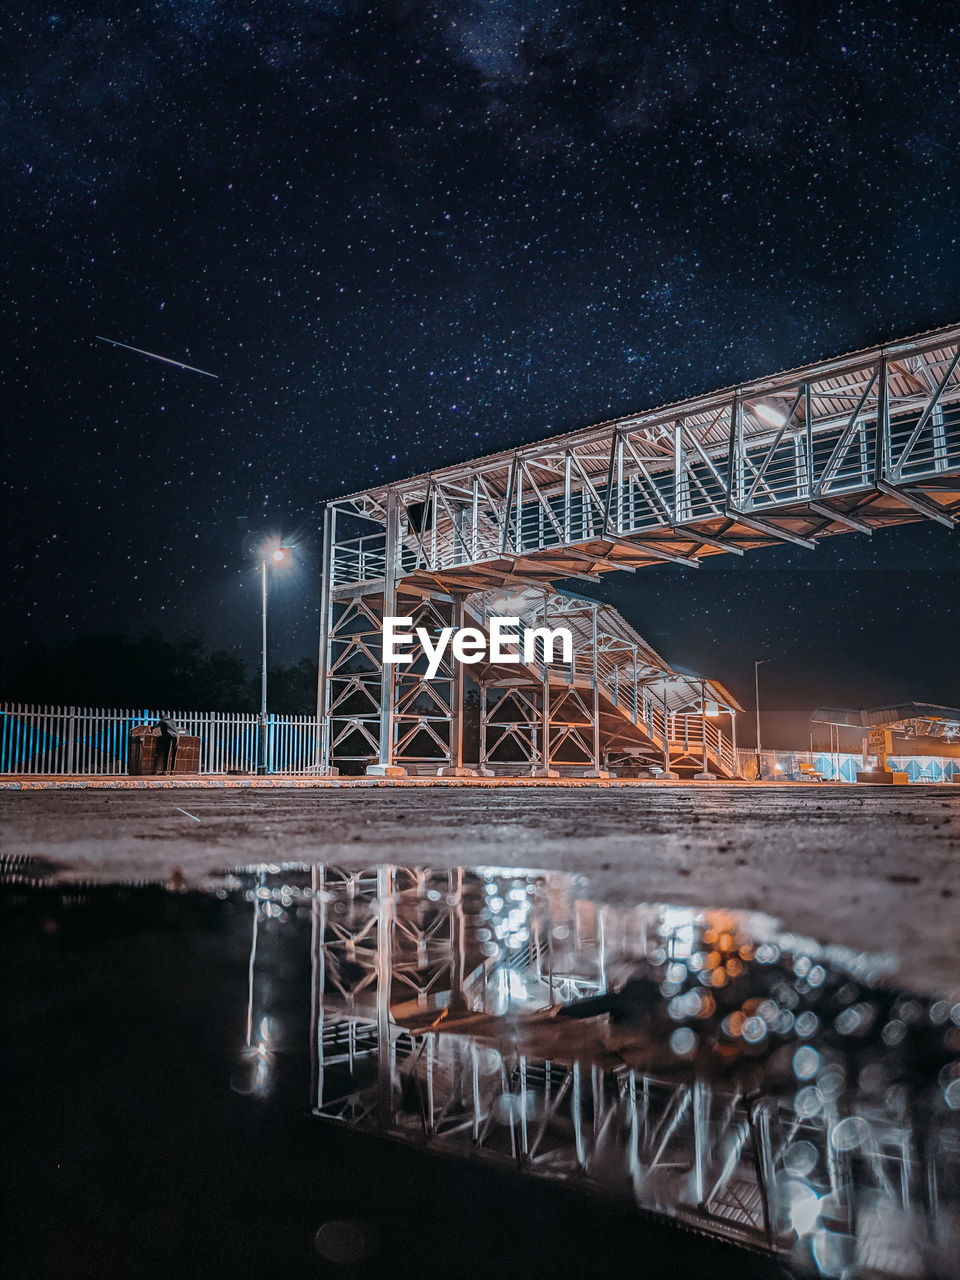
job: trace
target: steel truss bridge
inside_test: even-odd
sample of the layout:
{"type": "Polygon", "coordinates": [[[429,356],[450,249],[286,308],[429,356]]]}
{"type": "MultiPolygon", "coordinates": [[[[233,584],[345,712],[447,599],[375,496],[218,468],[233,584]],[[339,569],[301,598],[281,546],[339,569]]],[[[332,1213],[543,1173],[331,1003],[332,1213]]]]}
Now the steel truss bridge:
{"type": "Polygon", "coordinates": [[[578,619],[574,660],[568,667],[536,661],[523,669],[474,665],[469,673],[482,690],[480,765],[489,771],[600,771],[626,758],[668,772],[696,766],[704,777],[735,773],[735,702],[720,685],[675,671],[610,606],[557,591],[556,582],[669,564],[695,568],[708,556],[788,543],[812,549],[822,537],[929,519],[953,527],[960,511],[960,327],[952,327],[790,371],[337,499],[325,508],[318,714],[327,720],[325,764],[376,760],[374,771],[463,770],[463,669],[455,666],[428,683],[422,654],[411,668],[380,663],[380,625],[384,615],[411,615],[419,625],[474,625],[482,629],[492,614],[522,617],[524,626],[578,619]],[[724,733],[708,709],[731,716],[724,733]]]}

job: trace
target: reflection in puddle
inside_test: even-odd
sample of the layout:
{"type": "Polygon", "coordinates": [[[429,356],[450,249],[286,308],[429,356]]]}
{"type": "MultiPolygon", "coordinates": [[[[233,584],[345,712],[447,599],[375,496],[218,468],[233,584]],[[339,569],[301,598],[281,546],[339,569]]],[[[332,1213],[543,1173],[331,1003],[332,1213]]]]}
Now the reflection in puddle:
{"type": "MultiPolygon", "coordinates": [[[[915,998],[876,984],[888,961],[774,933],[773,922],[759,915],[650,906],[599,906],[580,896],[574,877],[487,869],[448,871],[382,867],[365,873],[318,868],[312,873],[315,1113],[469,1157],[506,1161],[531,1174],[561,1179],[621,1196],[720,1236],[774,1250],[826,1274],[947,1275],[957,1202],[957,1156],[960,1151],[960,1006],[915,998]]],[[[293,901],[295,887],[282,875],[261,877],[256,893],[266,912],[293,901]]]]}
{"type": "MultiPolygon", "coordinates": [[[[945,1277],[953,1274],[960,1229],[960,1005],[911,995],[884,984],[893,961],[786,935],[762,914],[651,905],[598,905],[581,876],[480,867],[471,869],[288,867],[272,864],[237,873],[206,895],[172,888],[62,888],[57,911],[41,906],[44,930],[66,929],[80,902],[98,927],[166,929],[178,908],[188,908],[195,932],[232,921],[218,950],[231,959],[227,1016],[238,1047],[217,1088],[258,1111],[278,1104],[291,1083],[290,1064],[309,1050],[310,1104],[316,1116],[440,1152],[597,1192],[728,1241],[778,1256],[794,1270],[829,1276],[945,1277]]],[[[316,1227],[315,1255],[335,1261],[375,1250],[374,1237],[347,1218],[316,1227]]],[[[6,887],[16,901],[42,891],[8,869],[6,887]]]]}

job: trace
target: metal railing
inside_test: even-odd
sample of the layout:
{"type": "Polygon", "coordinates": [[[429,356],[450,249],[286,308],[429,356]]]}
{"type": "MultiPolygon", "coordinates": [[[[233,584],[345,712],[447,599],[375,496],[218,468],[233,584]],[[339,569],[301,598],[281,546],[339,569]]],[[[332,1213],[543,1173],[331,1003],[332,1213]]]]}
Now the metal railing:
{"type": "Polygon", "coordinates": [[[137,710],[2,704],[0,708],[0,775],[77,775],[116,776],[128,774],[131,732],[136,726],[157,724],[161,715],[168,716],[189,736],[200,738],[200,774],[253,773],[263,764],[268,774],[304,774],[322,771],[325,725],[314,716],[267,716],[264,734],[257,714],[137,710]],[[264,758],[261,762],[261,738],[265,745],[264,758]]]}
{"type": "MultiPolygon", "coordinates": [[[[726,734],[708,718],[689,713],[675,713],[668,711],[666,718],[666,740],[670,757],[681,755],[697,759],[701,756],[705,744],[708,764],[718,765],[731,776],[737,776],[741,770],[738,756],[726,734]]],[[[654,700],[644,699],[641,705],[640,722],[646,726],[648,735],[658,746],[664,742],[664,716],[662,710],[654,700]]]]}
{"type": "Polygon", "coordinates": [[[386,557],[384,532],[377,533],[334,544],[332,566],[332,586],[347,583],[357,583],[382,579],[385,573],[386,557]]]}

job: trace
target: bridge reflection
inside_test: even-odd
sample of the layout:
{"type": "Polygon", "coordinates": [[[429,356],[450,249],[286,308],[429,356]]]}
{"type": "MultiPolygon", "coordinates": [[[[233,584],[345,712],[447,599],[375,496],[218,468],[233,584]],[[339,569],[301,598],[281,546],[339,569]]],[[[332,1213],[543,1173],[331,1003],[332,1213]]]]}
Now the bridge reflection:
{"type": "MultiPolygon", "coordinates": [[[[780,933],[771,919],[756,913],[638,904],[600,905],[589,900],[582,877],[482,867],[451,870],[384,866],[368,869],[261,870],[247,889],[260,939],[294,904],[309,905],[312,940],[312,1107],[317,1116],[464,1158],[487,1161],[623,1199],[712,1235],[773,1253],[824,1275],[946,1276],[952,1272],[960,1197],[960,1006],[903,993],[884,983],[892,957],[863,954],[780,933]]],[[[252,1057],[268,1052],[253,1034],[252,1057]]],[[[257,1004],[253,963],[250,1010],[257,1004]]]]}

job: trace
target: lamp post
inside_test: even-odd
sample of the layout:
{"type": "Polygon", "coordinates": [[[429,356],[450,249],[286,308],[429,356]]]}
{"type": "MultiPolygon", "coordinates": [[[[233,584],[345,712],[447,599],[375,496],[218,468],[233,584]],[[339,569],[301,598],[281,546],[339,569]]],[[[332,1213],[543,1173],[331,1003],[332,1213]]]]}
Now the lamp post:
{"type": "Polygon", "coordinates": [[[761,780],[761,743],[760,720],[759,695],[759,666],[768,660],[765,659],[755,660],[755,701],[756,723],[756,753],[757,781],[761,780]]]}
{"type": "Polygon", "coordinates": [[[260,554],[261,568],[261,701],[259,721],[259,744],[257,774],[262,775],[268,772],[266,760],[267,734],[267,612],[268,590],[268,565],[280,567],[289,563],[292,551],[290,547],[271,542],[263,547],[260,554]]]}
{"type": "Polygon", "coordinates": [[[659,776],[669,780],[676,780],[679,776],[671,770],[671,763],[669,745],[669,728],[668,724],[669,714],[667,691],[668,674],[665,670],[662,674],[661,694],[662,698],[662,732],[663,768],[659,776]]]}

